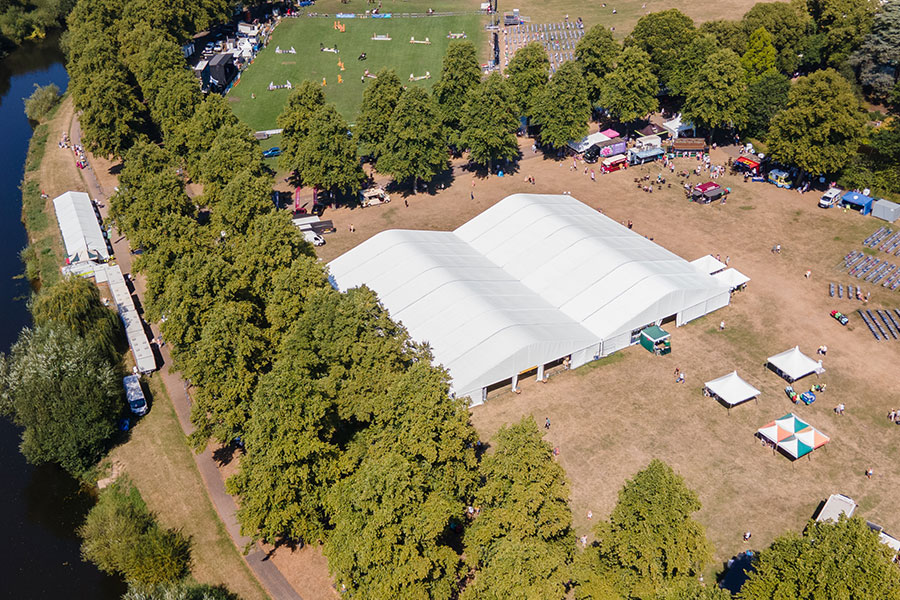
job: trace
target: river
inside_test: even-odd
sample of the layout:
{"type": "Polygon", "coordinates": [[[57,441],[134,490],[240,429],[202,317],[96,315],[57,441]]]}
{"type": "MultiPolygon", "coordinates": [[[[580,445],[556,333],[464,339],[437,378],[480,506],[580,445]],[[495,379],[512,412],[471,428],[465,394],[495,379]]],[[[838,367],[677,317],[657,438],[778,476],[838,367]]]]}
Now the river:
{"type": "MultiPolygon", "coordinates": [[[[124,590],[122,581],[99,572],[93,565],[81,561],[76,530],[93,501],[73,479],[55,466],[29,466],[18,451],[19,431],[5,419],[0,418],[0,474],[4,488],[0,494],[0,530],[4,542],[0,547],[0,599],[58,598],[108,600],[119,598],[124,590]]],[[[21,197],[19,188],[32,129],[24,114],[22,99],[30,95],[35,84],[54,83],[64,90],[68,80],[56,39],[49,39],[40,44],[26,45],[0,61],[0,123],[3,133],[0,156],[4,168],[0,178],[0,351],[7,352],[16,339],[21,328],[31,323],[26,304],[29,292],[29,283],[20,277],[23,270],[18,254],[26,244],[26,234],[21,221],[21,197]]]]}

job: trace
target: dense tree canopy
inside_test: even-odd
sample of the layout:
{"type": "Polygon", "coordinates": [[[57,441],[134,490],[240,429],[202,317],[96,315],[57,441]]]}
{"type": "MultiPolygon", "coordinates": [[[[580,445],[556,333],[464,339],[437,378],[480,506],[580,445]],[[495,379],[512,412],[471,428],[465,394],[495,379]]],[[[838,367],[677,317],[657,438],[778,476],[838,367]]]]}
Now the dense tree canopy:
{"type": "Polygon", "coordinates": [[[683,110],[683,117],[698,126],[714,130],[720,128],[732,128],[739,127],[745,123],[747,108],[747,89],[746,76],[739,57],[729,49],[723,49],[710,56],[698,72],[696,81],[688,91],[683,110]]]}
{"type": "Polygon", "coordinates": [[[474,44],[466,40],[455,40],[450,42],[443,59],[441,74],[433,89],[433,96],[439,106],[443,125],[450,146],[459,149],[462,145],[460,138],[460,124],[464,104],[467,102],[469,93],[476,88],[481,79],[481,71],[474,44]]]}
{"type": "Polygon", "coordinates": [[[870,0],[807,0],[806,4],[819,32],[824,35],[824,53],[828,65],[838,67],[853,51],[863,39],[872,27],[874,15],[880,3],[870,0]]]}
{"type": "Polygon", "coordinates": [[[680,52],[668,82],[668,90],[669,94],[680,98],[684,98],[697,80],[699,70],[719,48],[716,38],[712,35],[703,33],[694,37],[687,47],[680,52]]]}
{"type": "Polygon", "coordinates": [[[567,61],[559,67],[543,91],[534,109],[533,120],[541,126],[541,143],[554,148],[562,148],[569,140],[579,140],[587,134],[591,108],[587,93],[587,88],[578,63],[573,61],[567,61]]]}
{"type": "Polygon", "coordinates": [[[713,36],[720,47],[732,49],[736,54],[741,55],[746,51],[749,35],[745,30],[745,26],[741,21],[725,20],[704,21],[700,26],[700,33],[713,36]]]}
{"type": "Polygon", "coordinates": [[[777,66],[778,70],[788,74],[792,74],[800,63],[799,54],[803,53],[806,35],[810,32],[813,25],[809,16],[799,4],[790,4],[786,2],[758,2],[744,15],[741,21],[747,41],[753,33],[762,27],[773,36],[773,43],[778,53],[777,66]]]}
{"type": "Polygon", "coordinates": [[[514,55],[506,69],[510,84],[514,92],[514,100],[519,109],[521,116],[533,118],[538,103],[548,82],[550,65],[546,51],[540,42],[531,42],[517,51],[514,55]]]}
{"type": "Polygon", "coordinates": [[[121,341],[122,329],[121,323],[115,312],[105,306],[101,300],[99,289],[87,279],[72,276],[64,278],[53,285],[43,288],[40,294],[36,295],[30,307],[35,326],[39,327],[55,323],[65,327],[94,346],[98,353],[106,357],[114,364],[118,362],[119,358],[116,346],[121,341]]]}
{"type": "Polygon", "coordinates": [[[775,71],[763,75],[747,86],[747,120],[742,130],[750,136],[760,139],[766,139],[770,123],[774,115],[785,107],[791,85],[789,78],[779,72],[775,71]]]}
{"type": "Polygon", "coordinates": [[[886,101],[897,83],[900,67],[900,2],[895,1],[884,4],[875,16],[871,30],[851,58],[851,63],[857,69],[860,82],[875,100],[886,101]]]}
{"type": "Polygon", "coordinates": [[[664,590],[672,581],[685,577],[695,577],[712,556],[712,551],[701,525],[690,516],[700,508],[698,497],[670,467],[655,458],[647,467],[626,484],[608,521],[598,524],[594,531],[599,543],[586,553],[576,593],[580,599],[601,600],[617,593],[623,598],[645,598],[664,590]]]}
{"type": "Polygon", "coordinates": [[[659,87],[657,79],[652,70],[649,56],[642,50],[636,47],[628,47],[619,56],[615,69],[604,77],[602,99],[604,107],[617,119],[627,123],[643,118],[657,109],[659,87]]]}
{"type": "Polygon", "coordinates": [[[292,91],[281,113],[277,119],[278,127],[282,128],[280,167],[293,172],[298,168],[299,153],[300,147],[308,134],[313,124],[312,118],[316,111],[325,106],[325,97],[321,86],[305,79],[297,88],[292,91]]]}
{"type": "Polygon", "coordinates": [[[656,74],[662,86],[668,86],[669,80],[675,70],[680,54],[690,43],[696,34],[696,30],[691,19],[676,9],[672,8],[665,11],[651,13],[640,18],[631,34],[626,39],[626,46],[634,45],[645,51],[650,57],[656,74]]]}
{"type": "Polygon", "coordinates": [[[368,83],[363,93],[363,98],[356,124],[354,131],[360,146],[360,154],[369,155],[378,160],[378,147],[389,127],[392,115],[396,107],[403,89],[400,81],[393,69],[384,68],[377,73],[376,79],[368,83]]]}
{"type": "Polygon", "coordinates": [[[588,91],[588,96],[592,106],[600,106],[602,94],[604,77],[615,67],[617,57],[622,49],[611,33],[605,26],[595,25],[578,41],[575,51],[576,59],[581,65],[588,91]]]}
{"type": "Polygon", "coordinates": [[[747,50],[742,56],[741,61],[748,79],[748,83],[753,83],[764,75],[776,72],[777,51],[773,43],[773,37],[763,26],[751,34],[747,50]]]}
{"type": "Polygon", "coordinates": [[[468,151],[470,160],[478,164],[491,166],[495,160],[510,159],[518,156],[518,142],[515,134],[519,126],[519,122],[510,84],[500,73],[495,72],[490,75],[469,94],[469,99],[463,108],[460,123],[461,130],[460,141],[468,151]]]}
{"type": "Polygon", "coordinates": [[[357,154],[357,143],[351,136],[350,127],[332,104],[326,104],[315,112],[311,117],[312,124],[307,135],[298,148],[296,168],[304,184],[313,186],[326,191],[356,194],[366,177],[357,154]]]}
{"type": "Polygon", "coordinates": [[[759,554],[738,597],[742,600],[769,600],[773,598],[790,598],[800,600],[835,600],[846,598],[857,600],[900,600],[900,567],[891,562],[891,549],[880,542],[879,537],[859,517],[848,519],[842,517],[839,522],[810,522],[802,535],[790,533],[777,538],[770,547],[759,554]]]}
{"type": "Polygon", "coordinates": [[[529,417],[515,424],[502,428],[496,436],[496,451],[483,460],[480,470],[485,483],[476,494],[475,503],[482,511],[465,533],[466,559],[476,571],[474,581],[468,585],[462,597],[480,600],[497,600],[513,598],[563,599],[570,575],[568,565],[574,554],[574,535],[571,529],[571,512],[568,505],[568,488],[563,469],[553,458],[550,445],[545,442],[533,418],[529,417]]]}
{"type": "Polygon", "coordinates": [[[390,125],[384,136],[379,151],[379,158],[376,164],[379,171],[389,174],[398,182],[412,182],[415,191],[420,180],[428,181],[445,169],[448,163],[447,146],[439,108],[434,100],[419,86],[411,86],[404,91],[392,116],[390,125]]]}
{"type": "Polygon", "coordinates": [[[811,74],[796,81],[790,90],[786,107],[773,118],[769,131],[768,141],[770,154],[779,160],[798,167],[813,175],[836,172],[850,160],[857,149],[862,134],[865,121],[859,102],[847,81],[835,71],[829,69],[811,74]]]}
{"type": "Polygon", "coordinates": [[[20,448],[26,459],[33,464],[55,463],[76,476],[93,466],[102,455],[115,432],[118,419],[124,405],[119,379],[105,356],[97,353],[94,344],[82,338],[64,325],[52,322],[36,328],[23,330],[7,358],[0,355],[0,373],[3,377],[0,387],[0,410],[13,418],[14,422],[24,428],[20,448]]]}
{"type": "Polygon", "coordinates": [[[93,563],[104,572],[121,574],[127,580],[140,587],[155,586],[178,581],[187,574],[190,564],[190,541],[179,532],[160,528],[154,515],[150,513],[137,490],[126,481],[120,480],[101,491],[96,505],[92,508],[78,533],[83,539],[82,554],[85,559],[93,563]]]}

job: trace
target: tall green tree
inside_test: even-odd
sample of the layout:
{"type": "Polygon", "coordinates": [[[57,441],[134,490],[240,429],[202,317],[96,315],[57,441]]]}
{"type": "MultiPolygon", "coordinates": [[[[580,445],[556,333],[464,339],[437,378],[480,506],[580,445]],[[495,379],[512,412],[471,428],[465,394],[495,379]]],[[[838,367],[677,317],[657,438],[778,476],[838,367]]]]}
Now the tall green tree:
{"type": "Polygon", "coordinates": [[[326,104],[315,112],[311,119],[312,123],[308,133],[299,146],[296,156],[296,169],[304,183],[329,192],[357,193],[367,177],[358,158],[356,141],[351,137],[349,126],[332,104],[326,104]]]}
{"type": "Polygon", "coordinates": [[[646,52],[650,57],[652,65],[661,85],[667,87],[678,62],[679,54],[690,44],[697,32],[691,18],[674,8],[664,11],[651,13],[640,18],[632,32],[625,41],[626,46],[636,46],[646,52]]]}
{"type": "Polygon", "coordinates": [[[470,159],[477,164],[486,165],[490,168],[495,160],[510,159],[518,156],[518,143],[515,133],[518,128],[517,108],[513,100],[512,88],[503,76],[496,72],[490,75],[473,90],[462,110],[460,122],[461,131],[460,140],[464,148],[468,149],[470,159]]]}
{"type": "Polygon", "coordinates": [[[481,79],[481,70],[477,57],[476,49],[473,43],[466,40],[455,40],[450,42],[444,57],[440,77],[433,87],[433,96],[439,106],[445,133],[451,147],[457,148],[461,147],[460,132],[460,123],[463,107],[471,91],[476,88],[481,79]]]}
{"type": "Polygon", "coordinates": [[[768,142],[770,154],[777,159],[814,175],[836,172],[848,162],[857,150],[865,124],[865,116],[848,82],[834,70],[826,69],[798,79],[790,90],[786,107],[773,118],[769,131],[768,142]]]}
{"type": "Polygon", "coordinates": [[[204,185],[204,198],[208,204],[214,205],[220,193],[237,171],[249,169],[255,174],[262,174],[262,154],[257,140],[255,140],[249,127],[242,122],[224,126],[217,131],[208,149],[199,162],[199,179],[204,185]]]}
{"type": "Polygon", "coordinates": [[[116,346],[121,339],[122,330],[121,323],[115,312],[103,305],[98,287],[86,279],[72,276],[64,278],[51,286],[43,288],[40,294],[35,296],[31,306],[31,311],[35,326],[39,327],[55,323],[65,327],[94,346],[99,353],[109,359],[112,364],[117,363],[119,359],[116,346]]]}
{"type": "Polygon", "coordinates": [[[737,55],[743,55],[746,50],[749,36],[745,31],[743,23],[739,21],[727,20],[714,20],[712,21],[706,21],[701,24],[699,30],[701,34],[710,35],[714,37],[719,47],[732,49],[737,55]]]}
{"type": "Polygon", "coordinates": [[[670,467],[655,458],[646,468],[635,475],[620,492],[618,501],[608,521],[598,524],[594,530],[599,543],[586,553],[576,593],[580,599],[600,600],[614,593],[624,598],[650,598],[678,578],[697,576],[712,556],[712,550],[701,525],[690,516],[701,508],[698,497],[670,467]]]}
{"type": "Polygon", "coordinates": [[[445,169],[448,163],[446,138],[444,136],[440,110],[436,102],[421,88],[412,85],[404,91],[392,116],[391,123],[380,146],[377,167],[378,171],[389,174],[398,182],[411,182],[416,193],[420,181],[427,182],[445,169]]]}
{"type": "Polygon", "coordinates": [[[189,570],[191,560],[190,553],[190,541],[178,531],[163,529],[158,523],[155,515],[148,510],[138,491],[126,481],[119,480],[101,492],[96,505],[92,508],[78,532],[82,539],[82,556],[105,572],[124,576],[132,584],[143,587],[173,583],[183,578],[189,570]]]}
{"type": "Polygon", "coordinates": [[[554,148],[562,148],[569,140],[580,140],[588,133],[587,123],[591,115],[591,109],[587,93],[587,88],[578,63],[571,60],[562,64],[553,75],[543,92],[535,108],[534,121],[541,125],[541,143],[554,148]]]}
{"type": "Polygon", "coordinates": [[[548,82],[550,67],[549,58],[542,44],[538,42],[530,42],[515,53],[506,70],[510,84],[514,92],[514,100],[520,111],[520,116],[533,118],[538,103],[548,82]]]}
{"type": "Polygon", "coordinates": [[[214,231],[241,234],[245,233],[252,222],[258,217],[274,211],[274,204],[272,198],[272,181],[270,175],[257,175],[251,167],[236,173],[219,195],[219,199],[215,210],[212,215],[210,224],[214,231]]]}
{"type": "Polygon", "coordinates": [[[605,26],[595,25],[578,42],[575,49],[576,59],[581,65],[588,91],[588,96],[592,106],[600,106],[602,95],[604,78],[614,69],[618,57],[622,49],[611,33],[605,26]]]}
{"type": "Polygon", "coordinates": [[[762,75],[755,81],[748,84],[747,91],[748,101],[747,120],[743,130],[748,136],[766,140],[770,123],[774,115],[786,106],[791,85],[789,78],[777,71],[762,75]]]}
{"type": "Polygon", "coordinates": [[[824,36],[824,52],[828,66],[837,67],[841,65],[859,45],[872,27],[875,14],[881,4],[870,0],[807,0],[807,6],[818,29],[824,36]]]}
{"type": "Polygon", "coordinates": [[[312,118],[316,111],[325,106],[325,98],[322,87],[308,80],[304,80],[297,88],[292,91],[281,113],[277,119],[278,127],[283,128],[282,135],[280,165],[284,169],[292,171],[297,169],[299,150],[301,145],[313,124],[312,118]]]}
{"type": "Polygon", "coordinates": [[[113,69],[91,75],[84,94],[76,97],[76,105],[82,112],[79,118],[82,130],[85,147],[95,154],[108,157],[122,157],[136,143],[145,137],[144,132],[146,118],[143,107],[139,101],[132,86],[128,84],[126,75],[113,69]]]}
{"type": "Polygon", "coordinates": [[[382,68],[377,74],[377,78],[369,83],[364,90],[362,102],[354,131],[360,145],[360,152],[364,155],[370,155],[377,160],[378,156],[378,147],[389,127],[393,112],[396,107],[403,90],[402,85],[396,73],[393,69],[382,68]]]}
{"type": "Polygon", "coordinates": [[[800,63],[799,54],[804,53],[807,36],[813,32],[813,23],[808,14],[799,3],[777,2],[761,2],[754,5],[744,16],[741,21],[746,40],[761,27],[766,29],[773,37],[773,43],[778,53],[776,68],[786,74],[794,73],[800,63]]]}
{"type": "Polygon", "coordinates": [[[717,586],[713,585],[707,586],[692,578],[679,578],[666,585],[656,596],[653,600],[732,600],[733,597],[730,592],[717,586]]]}
{"type": "Polygon", "coordinates": [[[605,108],[620,121],[627,123],[640,119],[657,110],[659,86],[647,53],[639,48],[632,46],[625,49],[618,59],[615,69],[604,77],[602,101],[605,108]]]}
{"type": "Polygon", "coordinates": [[[708,34],[698,34],[679,55],[668,82],[668,91],[670,95],[683,99],[694,85],[697,79],[699,68],[720,48],[715,36],[708,34]]]}
{"type": "Polygon", "coordinates": [[[773,42],[773,37],[763,26],[751,34],[747,50],[740,59],[748,78],[748,83],[753,83],[764,75],[774,72],[777,59],[777,52],[773,42]]]}
{"type": "Polygon", "coordinates": [[[889,2],[884,4],[875,16],[871,31],[866,36],[857,50],[852,56],[850,61],[857,71],[860,82],[874,99],[882,102],[887,101],[898,80],[897,70],[900,65],[900,2],[889,2]]]}
{"type": "Polygon", "coordinates": [[[719,128],[733,128],[742,126],[746,122],[748,101],[746,76],[739,57],[732,50],[724,49],[710,56],[700,69],[693,87],[688,91],[683,110],[683,117],[698,126],[715,130],[719,128]]]}
{"type": "Polygon", "coordinates": [[[483,460],[480,471],[485,483],[476,494],[475,502],[482,512],[467,530],[465,537],[465,553],[467,562],[477,573],[462,595],[462,599],[484,599],[528,598],[561,599],[566,596],[566,582],[570,579],[569,563],[574,555],[574,535],[571,528],[571,513],[568,503],[569,490],[563,469],[553,458],[550,445],[545,442],[533,418],[528,417],[515,424],[502,428],[496,436],[496,451],[483,460]]]}
{"type": "Polygon", "coordinates": [[[236,125],[238,121],[227,102],[220,94],[210,94],[196,108],[192,117],[183,127],[181,139],[179,141],[185,149],[184,159],[192,176],[196,178],[200,178],[200,162],[208,149],[214,136],[213,132],[217,132],[225,126],[236,125]]]}
{"type": "Polygon", "coordinates": [[[759,554],[738,596],[742,600],[768,600],[772,598],[790,598],[800,600],[851,598],[858,600],[900,600],[900,568],[891,562],[892,550],[880,542],[879,537],[859,518],[842,518],[837,522],[810,522],[802,535],[790,533],[776,539],[770,547],[759,554]]]}
{"type": "Polygon", "coordinates": [[[32,329],[23,329],[9,356],[0,356],[0,373],[3,377],[0,387],[0,412],[9,415],[17,425],[23,427],[20,448],[26,459],[32,464],[55,463],[77,477],[94,465],[103,454],[111,437],[115,434],[117,421],[124,405],[119,379],[106,357],[97,353],[95,346],[62,324],[52,323],[32,329]]]}

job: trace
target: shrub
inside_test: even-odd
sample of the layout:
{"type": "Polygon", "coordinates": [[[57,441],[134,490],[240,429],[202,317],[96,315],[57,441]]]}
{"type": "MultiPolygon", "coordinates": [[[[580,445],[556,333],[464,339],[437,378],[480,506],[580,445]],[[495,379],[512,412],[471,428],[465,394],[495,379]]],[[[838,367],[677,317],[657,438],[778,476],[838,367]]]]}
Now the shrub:
{"type": "Polygon", "coordinates": [[[35,83],[35,89],[29,98],[24,99],[25,109],[25,113],[29,120],[39,122],[46,118],[59,101],[60,95],[60,88],[56,85],[51,83],[45,86],[40,86],[35,83]]]}

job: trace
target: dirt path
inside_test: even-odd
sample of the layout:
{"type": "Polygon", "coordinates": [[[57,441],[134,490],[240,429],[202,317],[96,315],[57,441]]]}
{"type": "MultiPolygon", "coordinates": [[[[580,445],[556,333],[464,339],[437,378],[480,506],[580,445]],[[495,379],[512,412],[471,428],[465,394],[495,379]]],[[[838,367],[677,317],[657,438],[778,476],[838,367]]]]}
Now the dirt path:
{"type": "MultiPolygon", "coordinates": [[[[212,454],[212,445],[200,453],[192,453],[214,508],[237,549],[242,552],[251,542],[250,538],[241,535],[236,516],[237,508],[233,498],[225,491],[224,482],[212,454]]],[[[261,545],[256,544],[244,558],[250,568],[273,600],[303,600],[289,583],[261,545]]],[[[190,435],[194,429],[190,421],[190,399],[187,383],[175,372],[170,369],[172,362],[168,346],[153,346],[158,350],[157,359],[161,378],[173,403],[177,416],[185,435],[190,435]]],[[[82,177],[90,195],[101,204],[101,214],[105,220],[108,214],[108,198],[114,190],[114,176],[109,175],[110,162],[90,156],[90,168],[82,170],[82,177]],[[95,171],[95,167],[107,174],[102,184],[95,171]]],[[[131,273],[132,261],[131,249],[126,238],[113,228],[110,233],[117,262],[124,273],[131,273]]],[[[132,274],[132,281],[139,307],[146,290],[146,280],[141,274],[132,274]]],[[[73,144],[81,144],[81,131],[78,119],[73,117],[69,135],[73,144]]],[[[149,324],[153,336],[160,336],[159,324],[149,324]]]]}

